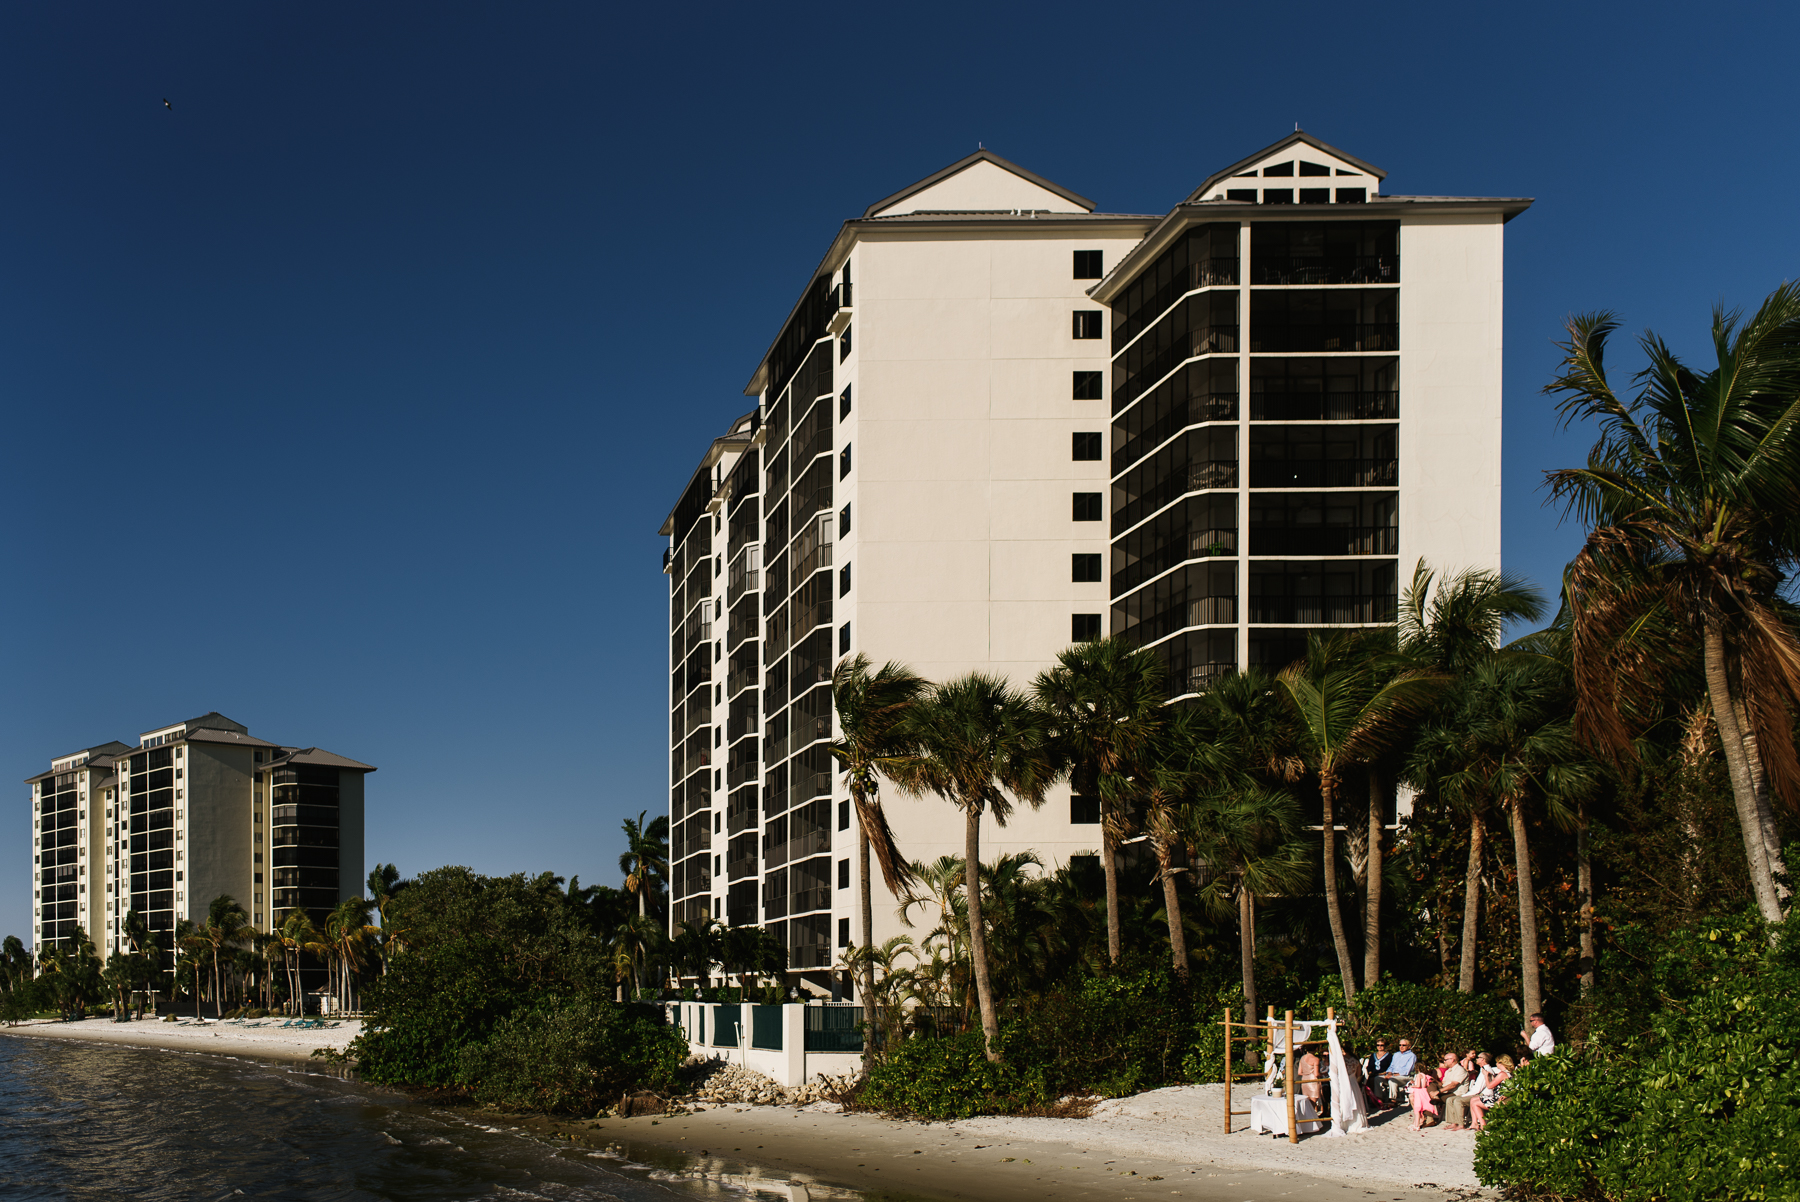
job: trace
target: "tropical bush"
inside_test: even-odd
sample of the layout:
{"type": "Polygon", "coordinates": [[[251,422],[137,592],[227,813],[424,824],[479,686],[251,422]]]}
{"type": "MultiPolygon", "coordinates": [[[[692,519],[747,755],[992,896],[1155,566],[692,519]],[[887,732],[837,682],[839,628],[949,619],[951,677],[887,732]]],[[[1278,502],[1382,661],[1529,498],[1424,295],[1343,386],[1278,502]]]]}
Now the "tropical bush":
{"type": "Polygon", "coordinates": [[[1500,1053],[1515,1049],[1519,1042],[1518,1035],[1523,1023],[1521,1016],[1503,997],[1493,994],[1471,994],[1387,978],[1361,991],[1348,1009],[1340,1008],[1340,1037],[1347,1048],[1370,1050],[1377,1038],[1410,1038],[1422,1056],[1431,1057],[1452,1050],[1461,1053],[1471,1048],[1500,1053]]]}
{"type": "Polygon", "coordinates": [[[961,1119],[983,1114],[1007,1114],[1042,1104],[1043,1096],[1027,1092],[1031,1087],[1010,1060],[988,1061],[983,1033],[976,1031],[950,1036],[921,1036],[903,1041],[870,1069],[868,1080],[853,1102],[856,1107],[937,1120],[961,1119]]]}
{"type": "Polygon", "coordinates": [[[1477,1143],[1475,1167],[1484,1184],[1506,1184],[1528,1194],[1555,1198],[1658,1199],[1679,1202],[1725,1199],[1763,1200],[1800,1198],[1800,1091],[1794,1088],[1793,1067],[1800,1050],[1800,939],[1790,935],[1772,949],[1758,921],[1749,916],[1679,933],[1652,958],[1631,959],[1631,952],[1647,950],[1644,940],[1627,937],[1607,964],[1618,1004],[1594,1015],[1594,1037],[1582,1050],[1566,1049],[1533,1062],[1516,1077],[1477,1143]]]}
{"type": "Polygon", "coordinates": [[[487,1041],[463,1048],[459,1060],[459,1076],[478,1101],[517,1109],[591,1113],[631,1088],[669,1089],[688,1051],[685,1038],[665,1022],[658,1008],[588,999],[553,1008],[533,1008],[503,1018],[487,1041]]]}

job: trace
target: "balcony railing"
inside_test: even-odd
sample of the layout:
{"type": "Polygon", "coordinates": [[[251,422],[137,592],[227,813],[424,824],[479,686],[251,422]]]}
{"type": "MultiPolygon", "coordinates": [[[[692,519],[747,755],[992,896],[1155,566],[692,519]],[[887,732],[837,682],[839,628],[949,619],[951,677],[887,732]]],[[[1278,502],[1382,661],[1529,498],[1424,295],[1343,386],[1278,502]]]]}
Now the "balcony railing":
{"type": "Polygon", "coordinates": [[[1169,673],[1166,686],[1170,698],[1186,694],[1202,692],[1215,681],[1236,671],[1236,664],[1229,662],[1189,663],[1182,671],[1169,673]]]}
{"type": "Polygon", "coordinates": [[[1292,597],[1253,595],[1247,600],[1248,620],[1251,624],[1361,624],[1391,622],[1395,620],[1397,606],[1394,594],[1361,594],[1323,597],[1292,597]]]}
{"type": "Polygon", "coordinates": [[[1398,350],[1398,323],[1323,325],[1280,324],[1266,322],[1261,325],[1253,325],[1250,349],[1252,353],[1364,352],[1398,350]]]}
{"type": "Polygon", "coordinates": [[[1397,458],[1291,459],[1251,459],[1249,476],[1251,488],[1384,487],[1391,487],[1397,484],[1397,458]]]}
{"type": "Polygon", "coordinates": [[[1294,556],[1385,555],[1397,554],[1397,528],[1391,525],[1375,526],[1290,526],[1252,527],[1250,531],[1250,553],[1254,556],[1294,556]]]}
{"type": "Polygon", "coordinates": [[[760,547],[753,545],[746,547],[733,561],[729,570],[726,595],[727,608],[734,607],[739,597],[747,590],[753,591],[760,588],[760,547]]]}
{"type": "Polygon", "coordinates": [[[791,895],[790,914],[802,914],[810,912],[830,909],[831,903],[829,887],[819,886],[797,890],[791,895]]]}
{"type": "Polygon", "coordinates": [[[1398,390],[1352,392],[1262,393],[1251,393],[1250,416],[1255,421],[1298,421],[1388,419],[1398,418],[1398,390]]]}
{"type": "Polygon", "coordinates": [[[1400,281],[1399,255],[1386,256],[1296,257],[1281,258],[1266,256],[1255,256],[1252,261],[1253,285],[1272,285],[1394,284],[1400,281]]]}

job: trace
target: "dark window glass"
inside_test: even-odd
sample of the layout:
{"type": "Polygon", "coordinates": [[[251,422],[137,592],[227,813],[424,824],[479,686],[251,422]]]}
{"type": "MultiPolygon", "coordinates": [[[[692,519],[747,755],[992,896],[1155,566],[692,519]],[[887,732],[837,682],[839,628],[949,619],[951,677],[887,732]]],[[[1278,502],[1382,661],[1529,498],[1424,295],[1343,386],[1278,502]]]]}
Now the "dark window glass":
{"type": "Polygon", "coordinates": [[[1290,204],[1294,202],[1293,189],[1264,189],[1262,203],[1266,205],[1290,204]]]}
{"type": "Polygon", "coordinates": [[[1112,625],[1114,635],[1126,635],[1139,645],[1153,642],[1181,629],[1195,626],[1235,624],[1237,616],[1237,568],[1234,561],[1218,561],[1191,565],[1163,576],[1113,604],[1112,625]]]}
{"type": "Polygon", "coordinates": [[[851,624],[847,622],[839,629],[839,642],[838,655],[845,655],[849,653],[851,644],[851,624]]]}
{"type": "Polygon", "coordinates": [[[839,478],[843,479],[850,473],[852,462],[852,450],[850,445],[846,445],[840,452],[839,478]]]}
{"type": "Polygon", "coordinates": [[[1072,460],[1077,461],[1099,461],[1102,457],[1102,435],[1098,432],[1075,432],[1072,436],[1072,460]]]}
{"type": "Polygon", "coordinates": [[[1366,188],[1337,188],[1336,193],[1336,199],[1338,204],[1366,203],[1367,195],[1366,188]]]}
{"type": "Polygon", "coordinates": [[[1258,358],[1251,360],[1249,415],[1255,421],[1330,421],[1393,418],[1398,416],[1397,360],[1390,358],[1258,358]]]}
{"type": "Polygon", "coordinates": [[[850,804],[848,800],[839,801],[838,814],[838,830],[844,831],[849,829],[850,821],[850,804]]]}
{"type": "Polygon", "coordinates": [[[1352,177],[1359,176],[1361,173],[1340,168],[1336,170],[1336,175],[1340,177],[1352,177]]]}
{"type": "Polygon", "coordinates": [[[1099,582],[1102,578],[1102,556],[1097,553],[1077,553],[1072,555],[1072,582],[1099,582]]]}
{"type": "Polygon", "coordinates": [[[1397,608],[1397,577],[1395,560],[1347,560],[1316,562],[1289,560],[1250,561],[1247,605],[1249,622],[1254,625],[1269,624],[1298,625],[1383,623],[1394,621],[1397,608]]]}
{"type": "Polygon", "coordinates": [[[1186,493],[1238,487],[1237,454],[1237,430],[1235,426],[1209,426],[1187,431],[1117,479],[1113,484],[1112,532],[1119,535],[1186,493]]]}
{"type": "Polygon", "coordinates": [[[839,513],[839,519],[838,534],[840,538],[851,531],[851,503],[847,502],[841,509],[839,513]]]}
{"type": "Polygon", "coordinates": [[[1237,359],[1213,359],[1187,364],[1114,420],[1112,471],[1117,474],[1188,425],[1209,421],[1234,420],[1237,416],[1237,359]]]}
{"type": "Polygon", "coordinates": [[[1073,494],[1072,520],[1080,522],[1085,521],[1102,521],[1102,494],[1082,492],[1073,494]]]}
{"type": "Polygon", "coordinates": [[[1293,352],[1398,351],[1398,289],[1322,289],[1312,290],[1252,291],[1251,352],[1293,352]]]}
{"type": "Polygon", "coordinates": [[[1098,279],[1103,277],[1103,252],[1099,250],[1078,250],[1073,252],[1073,279],[1098,279]]]}
{"type": "Polygon", "coordinates": [[[1307,188],[1299,190],[1299,203],[1304,204],[1328,204],[1331,200],[1331,188],[1307,188]]]}
{"type": "Polygon", "coordinates": [[[1253,284],[1387,284],[1399,282],[1399,226],[1397,221],[1317,221],[1309,222],[1257,222],[1252,225],[1253,284]]]}
{"type": "Polygon", "coordinates": [[[850,918],[839,918],[838,923],[838,947],[842,949],[847,948],[851,945],[850,940],[850,918]]]}
{"type": "Polygon", "coordinates": [[[1087,400],[1091,399],[1096,400],[1103,398],[1103,371],[1074,371],[1073,376],[1073,399],[1087,400]]]}
{"type": "Polygon", "coordinates": [[[845,596],[850,591],[852,578],[851,569],[851,564],[846,563],[839,571],[839,597],[845,596]]]}
{"type": "Polygon", "coordinates": [[[1301,161],[1299,165],[1299,175],[1303,177],[1310,176],[1331,176],[1331,167],[1324,165],[1305,161],[1301,161]]]}
{"type": "MultiPolygon", "coordinates": [[[[1135,275],[1115,303],[1112,340],[1115,350],[1127,344],[1185,294],[1202,288],[1232,285],[1238,283],[1240,226],[1235,223],[1215,223],[1192,228],[1152,262],[1135,275]]],[[[1255,201],[1254,190],[1247,199],[1255,201]]]]}
{"type": "Polygon", "coordinates": [[[1257,199],[1257,189],[1227,189],[1227,200],[1254,203],[1257,199]]]}
{"type": "Polygon", "coordinates": [[[1073,338],[1078,339],[1100,339],[1103,335],[1102,331],[1101,312],[1097,310],[1081,310],[1073,312],[1073,338]]]}
{"type": "Polygon", "coordinates": [[[1215,493],[1190,497],[1132,530],[1112,546],[1111,589],[1116,597],[1185,560],[1233,554],[1238,544],[1236,493],[1215,493]]]}
{"type": "Polygon", "coordinates": [[[1071,824],[1095,825],[1100,823],[1099,798],[1071,795],[1071,824]]]}
{"type": "Polygon", "coordinates": [[[842,889],[848,889],[850,885],[850,861],[846,859],[839,859],[837,875],[838,879],[837,888],[842,889]]]}
{"type": "Polygon", "coordinates": [[[839,347],[838,362],[843,362],[851,352],[852,344],[852,328],[847,326],[839,338],[839,347]]]}
{"type": "Polygon", "coordinates": [[[1101,614],[1072,614],[1071,641],[1080,642],[1096,640],[1101,637],[1101,614]]]}
{"type": "Polygon", "coordinates": [[[852,386],[846,385],[839,398],[839,421],[843,420],[850,413],[852,406],[852,386]]]}
{"type": "Polygon", "coordinates": [[[1267,177],[1290,177],[1294,175],[1294,162],[1290,162],[1268,166],[1263,169],[1263,175],[1267,177]]]}
{"type": "Polygon", "coordinates": [[[1238,290],[1191,294],[1161,316],[1154,324],[1115,357],[1112,377],[1113,413],[1119,413],[1144,390],[1163,379],[1186,360],[1208,354],[1237,352],[1238,346],[1238,290]]]}

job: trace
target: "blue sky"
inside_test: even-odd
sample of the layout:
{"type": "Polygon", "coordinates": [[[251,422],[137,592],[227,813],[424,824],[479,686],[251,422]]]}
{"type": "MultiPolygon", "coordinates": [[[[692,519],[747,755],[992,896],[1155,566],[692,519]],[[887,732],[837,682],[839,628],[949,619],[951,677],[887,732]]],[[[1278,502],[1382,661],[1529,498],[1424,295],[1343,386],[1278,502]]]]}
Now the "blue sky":
{"type": "MultiPolygon", "coordinates": [[[[1551,586],[1579,536],[1542,507],[1541,474],[1586,450],[1540,395],[1565,315],[1602,306],[1698,355],[1712,305],[1753,305],[1795,270],[1800,172],[1791,115],[1793,6],[1584,5],[978,6],[389,5],[8,5],[0,17],[0,396],[10,459],[0,485],[0,551],[15,568],[0,601],[0,760],[21,780],[63,752],[217,709],[275,740],[314,744],[372,763],[368,854],[412,872],[450,861],[492,872],[547,869],[616,884],[620,818],[665,805],[665,594],[656,531],[706,442],[749,403],[740,392],[841,219],[976,148],[978,142],[1117,211],[1166,211],[1210,172],[1302,127],[1389,172],[1388,191],[1537,197],[1508,230],[1505,563],[1551,586]]],[[[0,934],[29,926],[27,790],[0,820],[0,934]]]]}

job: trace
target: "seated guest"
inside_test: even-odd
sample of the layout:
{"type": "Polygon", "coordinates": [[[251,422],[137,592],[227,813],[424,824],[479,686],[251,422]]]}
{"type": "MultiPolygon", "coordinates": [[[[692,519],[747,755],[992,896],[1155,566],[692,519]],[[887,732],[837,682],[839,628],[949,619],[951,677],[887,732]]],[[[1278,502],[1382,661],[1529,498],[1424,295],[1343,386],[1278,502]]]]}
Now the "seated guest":
{"type": "Polygon", "coordinates": [[[1467,1126],[1468,1114],[1466,1099],[1457,1092],[1467,1082],[1467,1074],[1455,1052],[1446,1052],[1442,1057],[1438,1071],[1437,1095],[1443,1107],[1442,1116],[1447,1130],[1461,1130],[1467,1126]]]}
{"type": "MultiPolygon", "coordinates": [[[[1455,1090],[1455,1104],[1453,1108],[1460,1112],[1458,1122],[1447,1122],[1448,1129],[1462,1129],[1476,1124],[1463,1121],[1472,1118],[1477,1099],[1487,1087],[1490,1072],[1489,1057],[1486,1052],[1475,1052],[1460,1065],[1465,1075],[1464,1083],[1455,1090]]],[[[1450,1119],[1450,1110],[1446,1111],[1446,1119],[1450,1119]]]]}
{"type": "Polygon", "coordinates": [[[1423,1134],[1423,1130],[1437,1122],[1437,1109],[1433,1102],[1436,1078],[1430,1071],[1419,1071],[1412,1076],[1408,1090],[1413,1116],[1412,1130],[1419,1131],[1423,1134]]]}
{"type": "Polygon", "coordinates": [[[1502,1055],[1488,1070],[1485,1088],[1469,1102],[1473,1118],[1472,1127],[1477,1131],[1485,1128],[1485,1112],[1501,1101],[1501,1086],[1510,1079],[1514,1063],[1510,1056],[1502,1055]]]}
{"type": "Polygon", "coordinates": [[[1363,1071],[1364,1086],[1370,1108],[1384,1108],[1391,1104],[1385,1097],[1379,1096],[1376,1091],[1380,1087],[1381,1079],[1389,1070],[1393,1058],[1386,1039],[1377,1039],[1374,1050],[1365,1062],[1358,1062],[1363,1071]]]}
{"type": "Polygon", "coordinates": [[[1417,1068],[1417,1057],[1408,1038],[1398,1041],[1398,1051],[1391,1057],[1387,1070],[1376,1079],[1376,1087],[1381,1097],[1390,1105],[1398,1104],[1417,1068]]]}

